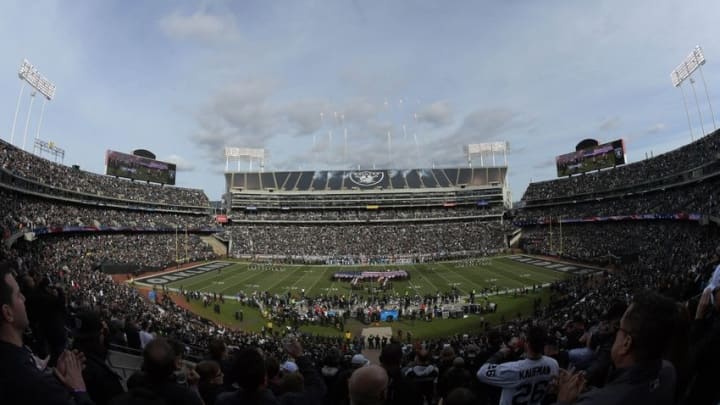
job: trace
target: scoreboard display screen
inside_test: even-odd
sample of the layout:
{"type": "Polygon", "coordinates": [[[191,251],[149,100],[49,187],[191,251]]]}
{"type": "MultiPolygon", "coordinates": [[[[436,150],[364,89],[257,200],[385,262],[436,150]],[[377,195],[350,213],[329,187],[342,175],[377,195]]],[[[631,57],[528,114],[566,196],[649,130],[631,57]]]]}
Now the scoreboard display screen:
{"type": "Polygon", "coordinates": [[[562,177],[621,165],[626,163],[624,141],[621,139],[600,145],[594,146],[576,151],[571,153],[561,155],[556,157],[557,177],[562,177]]]}
{"type": "Polygon", "coordinates": [[[174,185],[176,177],[176,165],[174,164],[129,154],[108,150],[106,153],[106,175],[121,177],[130,179],[170,185],[174,185]]]}

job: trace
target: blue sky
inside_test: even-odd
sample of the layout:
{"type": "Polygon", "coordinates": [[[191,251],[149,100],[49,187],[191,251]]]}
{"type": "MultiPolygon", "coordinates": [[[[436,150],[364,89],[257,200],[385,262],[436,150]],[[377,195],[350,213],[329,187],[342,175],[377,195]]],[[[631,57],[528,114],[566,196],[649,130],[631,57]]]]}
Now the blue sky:
{"type": "MultiPolygon", "coordinates": [[[[151,149],[161,159],[179,163],[178,185],[204,189],[212,200],[220,199],[224,186],[223,146],[266,148],[266,170],[329,169],[376,166],[397,168],[464,165],[464,144],[509,140],[509,180],[515,200],[520,198],[529,181],[554,178],[554,156],[571,151],[577,142],[588,137],[604,141],[625,138],[630,162],[639,160],[652,151],[655,155],[689,142],[690,136],[680,91],[672,87],[669,74],[699,43],[708,61],[703,69],[712,103],[720,110],[720,28],[716,28],[720,1],[671,2],[667,1],[309,1],[40,1],[4,2],[0,16],[0,138],[9,139],[20,84],[16,71],[25,57],[57,85],[57,97],[47,106],[40,136],[66,149],[65,162],[99,174],[104,171],[104,154],[107,148],[127,152],[137,148],[151,149]]],[[[714,128],[700,77],[697,88],[706,133],[714,128]]],[[[693,129],[699,136],[701,127],[690,88],[686,87],[693,129]]],[[[25,93],[14,143],[20,143],[29,100],[25,93]]],[[[34,135],[41,109],[35,104],[28,137],[34,135]]]]}

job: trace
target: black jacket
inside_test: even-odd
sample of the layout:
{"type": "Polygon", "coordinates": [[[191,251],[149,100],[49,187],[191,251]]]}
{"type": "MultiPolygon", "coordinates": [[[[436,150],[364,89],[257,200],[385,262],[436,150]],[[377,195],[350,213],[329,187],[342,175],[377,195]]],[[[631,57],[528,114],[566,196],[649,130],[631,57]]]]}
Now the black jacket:
{"type": "Polygon", "coordinates": [[[609,380],[603,388],[590,390],[580,395],[575,404],[590,405],[603,405],[607,404],[624,405],[650,404],[657,405],[672,405],[674,401],[676,375],[673,367],[669,362],[658,361],[645,365],[636,365],[629,368],[615,370],[611,375],[609,380]]]}
{"type": "Polygon", "coordinates": [[[92,353],[83,351],[86,357],[85,367],[83,370],[83,378],[86,384],[88,394],[97,405],[105,405],[113,398],[124,393],[125,391],[122,385],[120,376],[112,370],[106,362],[104,358],[92,353]]]}
{"type": "Polygon", "coordinates": [[[717,365],[720,360],[720,317],[716,312],[713,318],[693,321],[690,331],[690,359],[692,370],[691,378],[686,397],[681,403],[685,404],[700,405],[710,404],[714,405],[720,402],[720,390],[717,385],[718,379],[717,365]]]}
{"type": "Polygon", "coordinates": [[[35,364],[31,352],[27,349],[0,340],[0,401],[5,405],[47,404],[52,405],[79,405],[94,404],[86,393],[73,393],[58,380],[50,369],[39,371],[35,364]]]}
{"type": "Polygon", "coordinates": [[[281,405],[277,399],[272,393],[271,391],[265,389],[255,393],[247,393],[242,390],[238,390],[233,392],[228,392],[220,394],[217,398],[215,405],[281,405]]]}

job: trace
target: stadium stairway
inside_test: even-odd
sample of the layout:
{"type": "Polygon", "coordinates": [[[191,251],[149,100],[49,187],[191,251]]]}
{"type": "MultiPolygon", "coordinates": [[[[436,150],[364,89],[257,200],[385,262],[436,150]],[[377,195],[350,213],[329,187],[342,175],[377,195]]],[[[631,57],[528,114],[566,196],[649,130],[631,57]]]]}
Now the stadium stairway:
{"type": "Polygon", "coordinates": [[[213,236],[202,236],[200,239],[212,247],[214,253],[223,257],[226,257],[228,253],[227,250],[227,246],[213,236]]]}

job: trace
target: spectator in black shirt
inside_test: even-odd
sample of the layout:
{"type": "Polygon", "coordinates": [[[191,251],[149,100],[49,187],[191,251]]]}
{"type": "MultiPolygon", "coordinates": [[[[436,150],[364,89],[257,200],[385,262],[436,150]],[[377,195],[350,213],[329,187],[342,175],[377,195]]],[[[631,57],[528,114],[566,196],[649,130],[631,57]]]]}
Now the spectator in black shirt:
{"type": "Polygon", "coordinates": [[[82,376],[82,363],[77,354],[65,351],[59,358],[56,370],[47,368],[46,363],[37,359],[30,350],[23,346],[22,335],[29,324],[24,304],[25,300],[12,273],[12,264],[0,262],[0,360],[0,396],[3,404],[11,405],[20,404],[93,404],[86,392],[85,383],[82,376]]]}
{"type": "Polygon", "coordinates": [[[401,368],[403,354],[401,346],[396,343],[392,343],[383,347],[380,357],[381,364],[388,374],[389,380],[386,398],[386,404],[391,405],[421,405],[423,402],[423,397],[416,383],[403,374],[401,368]]]}

